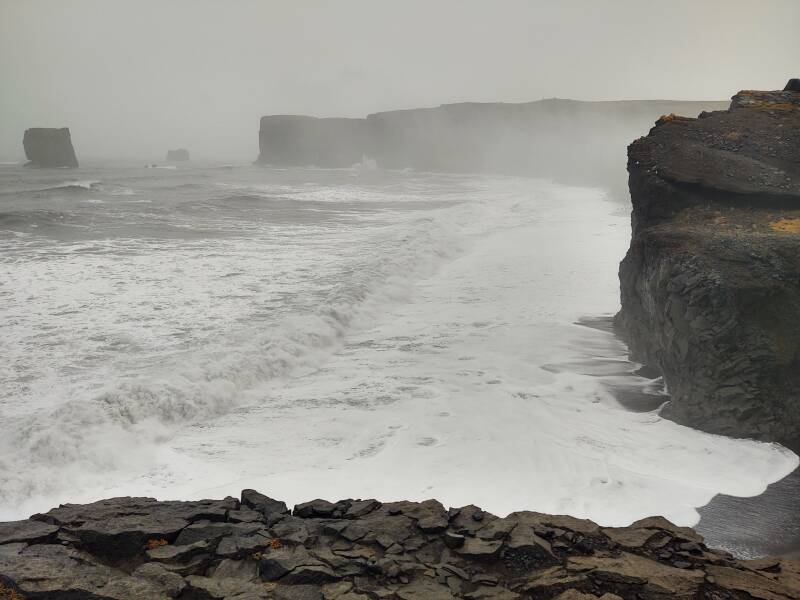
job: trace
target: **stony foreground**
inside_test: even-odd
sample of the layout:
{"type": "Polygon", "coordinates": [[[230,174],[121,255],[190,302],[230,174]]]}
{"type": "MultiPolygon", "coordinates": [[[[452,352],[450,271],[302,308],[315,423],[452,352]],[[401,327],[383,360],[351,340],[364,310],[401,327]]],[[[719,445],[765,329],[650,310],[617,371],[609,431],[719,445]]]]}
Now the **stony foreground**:
{"type": "Polygon", "coordinates": [[[647,136],[629,146],[629,184],[633,208],[631,246],[620,268],[622,310],[617,320],[635,359],[661,371],[672,396],[662,415],[693,427],[725,435],[779,442],[800,452],[800,187],[800,93],[791,84],[782,92],[743,91],[734,96],[729,110],[704,113],[697,119],[672,116],[661,118],[647,136]]]}
{"type": "Polygon", "coordinates": [[[0,523],[0,599],[143,599],[410,600],[558,598],[564,600],[678,598],[756,598],[770,600],[800,598],[800,562],[776,558],[740,562],[724,552],[709,550],[695,531],[675,526],[658,516],[622,528],[603,528],[587,520],[522,511],[501,519],[472,506],[446,510],[438,501],[381,503],[375,500],[314,501],[296,506],[291,514],[284,503],[245,489],[240,499],[160,502],[149,498],[116,498],[85,505],[65,505],[23,521],[0,523]]]}

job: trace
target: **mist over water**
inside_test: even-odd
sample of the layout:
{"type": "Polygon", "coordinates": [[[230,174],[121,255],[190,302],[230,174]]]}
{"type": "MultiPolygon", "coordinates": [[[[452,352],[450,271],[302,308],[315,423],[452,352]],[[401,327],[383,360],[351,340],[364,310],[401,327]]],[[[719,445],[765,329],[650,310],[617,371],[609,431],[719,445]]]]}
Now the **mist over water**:
{"type": "Polygon", "coordinates": [[[265,169],[241,165],[188,165],[168,170],[106,164],[69,171],[0,166],[0,316],[3,321],[0,409],[0,518],[19,518],[54,505],[125,494],[178,498],[218,496],[250,486],[293,503],[319,497],[437,498],[450,505],[476,503],[495,513],[527,509],[589,517],[606,524],[624,524],[653,513],[690,525],[713,494],[753,495],[797,466],[797,456],[777,446],[707,435],[661,419],[652,411],[627,411],[616,399],[637,397],[652,409],[663,398],[660,383],[637,376],[624,346],[606,331],[579,324],[580,319],[609,317],[618,310],[617,265],[629,240],[628,210],[597,189],[568,187],[534,179],[380,171],[368,162],[351,169],[265,169]]]}

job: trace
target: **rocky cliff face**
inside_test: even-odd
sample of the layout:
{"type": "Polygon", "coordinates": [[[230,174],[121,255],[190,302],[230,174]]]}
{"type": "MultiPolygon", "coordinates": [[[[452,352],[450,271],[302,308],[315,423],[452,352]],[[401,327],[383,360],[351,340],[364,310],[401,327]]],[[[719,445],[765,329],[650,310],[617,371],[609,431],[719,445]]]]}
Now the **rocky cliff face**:
{"type": "Polygon", "coordinates": [[[800,134],[800,93],[789,89],[777,92],[742,91],[734,97],[728,110],[701,114],[698,119],[670,116],[661,118],[648,135],[629,146],[629,187],[633,205],[631,246],[620,268],[622,308],[617,320],[635,358],[661,370],[673,399],[661,412],[665,417],[714,433],[779,442],[800,451],[800,134]]]}
{"type": "Polygon", "coordinates": [[[522,511],[500,519],[474,506],[446,510],[438,501],[381,503],[375,500],[347,500],[334,503],[318,500],[296,506],[291,514],[284,503],[245,489],[240,499],[164,502],[146,498],[117,498],[86,505],[65,505],[21,522],[0,523],[0,599],[82,599],[289,600],[520,600],[525,599],[610,600],[759,598],[781,600],[800,597],[800,562],[781,559],[738,561],[726,553],[710,550],[692,529],[677,527],[660,517],[645,519],[624,528],[603,528],[587,520],[522,511]]]}
{"type": "Polygon", "coordinates": [[[683,111],[691,113],[725,107],[723,103],[657,101],[583,102],[553,99],[521,104],[471,103],[444,105],[437,108],[393,111],[373,114],[364,119],[320,119],[298,116],[266,116],[261,119],[259,164],[331,167],[348,167],[368,156],[384,168],[538,176],[551,178],[568,183],[624,187],[624,150],[630,140],[645,131],[660,114],[683,111]]]}
{"type": "Polygon", "coordinates": [[[23,144],[26,156],[32,165],[44,167],[79,167],[71,139],[69,128],[30,128],[24,132],[23,144]]]}
{"type": "Polygon", "coordinates": [[[349,167],[361,161],[363,156],[369,153],[370,145],[365,119],[326,118],[322,119],[304,116],[277,115],[262,117],[259,134],[260,154],[257,163],[287,166],[313,166],[329,168],[340,168],[349,167]]]}
{"type": "Polygon", "coordinates": [[[188,161],[190,158],[189,151],[184,148],[181,148],[173,150],[168,150],[166,157],[166,160],[170,162],[181,161],[188,161]]]}

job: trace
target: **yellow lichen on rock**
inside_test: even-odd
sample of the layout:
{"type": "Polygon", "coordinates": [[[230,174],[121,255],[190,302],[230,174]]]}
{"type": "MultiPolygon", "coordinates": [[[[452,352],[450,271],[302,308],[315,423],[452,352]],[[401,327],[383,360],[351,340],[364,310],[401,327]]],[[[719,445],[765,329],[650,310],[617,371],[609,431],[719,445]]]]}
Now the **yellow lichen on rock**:
{"type": "Polygon", "coordinates": [[[149,540],[146,545],[147,549],[150,550],[166,545],[169,543],[167,540],[154,538],[149,540]]]}
{"type": "Polygon", "coordinates": [[[770,227],[777,232],[795,234],[800,234],[800,218],[784,218],[777,220],[770,223],[770,227]]]}
{"type": "Polygon", "coordinates": [[[25,600],[23,595],[22,595],[17,591],[8,587],[1,582],[0,583],[0,600],[25,600]]]}

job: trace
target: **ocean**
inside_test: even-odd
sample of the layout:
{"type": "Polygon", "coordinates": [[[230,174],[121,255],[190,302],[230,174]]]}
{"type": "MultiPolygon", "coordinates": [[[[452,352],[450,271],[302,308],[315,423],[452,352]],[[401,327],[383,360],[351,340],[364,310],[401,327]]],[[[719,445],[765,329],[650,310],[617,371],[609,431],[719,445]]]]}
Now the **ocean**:
{"type": "Polygon", "coordinates": [[[291,503],[318,498],[438,499],[451,507],[474,503],[498,515],[525,509],[590,518],[605,525],[622,525],[656,513],[683,525],[695,525],[700,508],[716,495],[754,496],[795,469],[799,458],[780,446],[705,434],[660,418],[656,407],[669,399],[660,380],[645,377],[607,325],[619,306],[617,268],[630,240],[629,209],[598,189],[570,187],[535,179],[381,171],[368,164],[340,170],[267,168],[191,162],[163,169],[104,162],[72,170],[0,166],[0,519],[17,519],[56,505],[122,495],[185,499],[223,496],[250,487],[291,503]]]}

